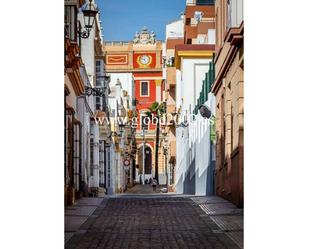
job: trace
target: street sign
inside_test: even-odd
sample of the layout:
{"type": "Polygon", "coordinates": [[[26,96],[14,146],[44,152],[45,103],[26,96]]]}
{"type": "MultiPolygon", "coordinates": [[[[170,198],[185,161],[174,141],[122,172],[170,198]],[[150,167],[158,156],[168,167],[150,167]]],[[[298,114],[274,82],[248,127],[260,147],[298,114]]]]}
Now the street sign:
{"type": "Polygon", "coordinates": [[[125,159],[124,162],[124,167],[125,171],[129,171],[130,164],[130,160],[129,159],[125,159]]]}

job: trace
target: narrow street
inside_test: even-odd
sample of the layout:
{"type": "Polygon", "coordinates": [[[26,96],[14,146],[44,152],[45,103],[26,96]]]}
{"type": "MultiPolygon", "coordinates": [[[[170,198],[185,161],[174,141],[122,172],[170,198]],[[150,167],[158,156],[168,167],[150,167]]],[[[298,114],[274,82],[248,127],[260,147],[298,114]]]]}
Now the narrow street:
{"type": "Polygon", "coordinates": [[[138,1],[66,0],[65,5],[64,33],[65,37],[64,92],[64,178],[65,248],[133,248],[213,248],[224,249],[243,248],[243,183],[244,81],[243,77],[244,63],[243,47],[244,27],[242,9],[243,1],[237,1],[237,5],[228,1],[200,0],[138,1]],[[144,18],[136,13],[147,13],[144,18]]]}
{"type": "Polygon", "coordinates": [[[134,249],[141,248],[209,248],[227,249],[240,248],[237,244],[230,239],[210,217],[210,213],[202,209],[198,203],[204,202],[196,197],[174,195],[156,194],[158,195],[141,194],[141,190],[149,191],[149,185],[142,186],[137,185],[137,191],[132,190],[131,193],[113,197],[104,198],[96,209],[68,241],[65,248],[117,248],[121,249],[130,248],[134,249]]]}
{"type": "Polygon", "coordinates": [[[17,1],[3,2],[4,15],[1,49],[2,89],[1,156],[1,230],[0,249],[248,249],[309,249],[309,183],[308,161],[309,127],[307,101],[309,94],[308,48],[306,1],[253,1],[235,0],[75,0],[53,1],[17,1]]]}

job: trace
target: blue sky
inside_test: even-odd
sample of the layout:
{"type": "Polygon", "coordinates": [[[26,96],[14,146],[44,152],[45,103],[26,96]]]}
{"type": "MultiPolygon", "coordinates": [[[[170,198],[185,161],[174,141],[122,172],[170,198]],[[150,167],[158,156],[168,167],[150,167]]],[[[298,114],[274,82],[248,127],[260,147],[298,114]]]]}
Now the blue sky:
{"type": "Polygon", "coordinates": [[[179,19],[180,13],[184,11],[186,0],[96,0],[101,13],[101,18],[103,29],[104,39],[105,41],[120,40],[133,40],[135,32],[140,30],[144,25],[151,31],[153,30],[156,34],[158,40],[165,40],[165,25],[171,21],[179,19]]]}

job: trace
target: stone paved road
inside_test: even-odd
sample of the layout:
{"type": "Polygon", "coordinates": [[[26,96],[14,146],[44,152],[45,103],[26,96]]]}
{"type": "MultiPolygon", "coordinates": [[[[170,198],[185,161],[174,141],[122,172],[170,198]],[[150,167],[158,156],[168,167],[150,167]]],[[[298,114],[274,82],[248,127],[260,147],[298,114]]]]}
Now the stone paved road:
{"type": "Polygon", "coordinates": [[[156,196],[133,196],[127,197],[123,196],[119,197],[105,199],[88,220],[82,225],[77,234],[74,235],[65,246],[67,249],[72,248],[77,248],[84,249],[88,248],[123,249],[130,248],[135,249],[144,248],[163,249],[182,248],[229,249],[239,248],[235,243],[222,232],[219,228],[199,206],[190,199],[185,197],[156,196]]]}

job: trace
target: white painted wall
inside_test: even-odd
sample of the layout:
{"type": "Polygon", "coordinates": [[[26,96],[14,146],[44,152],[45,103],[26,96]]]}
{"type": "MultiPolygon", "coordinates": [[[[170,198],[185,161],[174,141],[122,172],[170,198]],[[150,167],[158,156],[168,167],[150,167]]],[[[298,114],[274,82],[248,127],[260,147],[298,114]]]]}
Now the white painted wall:
{"type": "MultiPolygon", "coordinates": [[[[198,114],[195,118],[195,120],[188,119],[189,123],[189,127],[177,127],[176,132],[176,178],[175,180],[177,193],[190,193],[190,191],[197,195],[206,195],[206,185],[208,186],[211,182],[208,178],[210,175],[211,165],[211,159],[210,154],[211,150],[210,137],[210,124],[208,120],[203,118],[198,114]]],[[[176,92],[176,103],[177,109],[181,108],[181,113],[182,117],[187,114],[193,111],[200,93],[206,72],[208,72],[211,59],[207,59],[181,58],[181,70],[176,70],[176,81],[177,85],[176,92]]],[[[211,92],[208,96],[208,100],[205,104],[209,106],[214,114],[215,110],[215,97],[211,92]]]]}
{"type": "Polygon", "coordinates": [[[180,38],[184,36],[184,24],[182,19],[180,19],[166,25],[166,39],[171,38],[180,38]]]}
{"type": "Polygon", "coordinates": [[[123,91],[124,90],[126,90],[131,97],[132,99],[134,95],[133,88],[134,90],[133,85],[134,81],[133,74],[131,73],[110,73],[111,80],[110,81],[110,87],[115,86],[117,81],[117,79],[119,79],[121,83],[123,91]]]}
{"type": "Polygon", "coordinates": [[[89,138],[90,132],[90,115],[86,107],[87,104],[85,99],[83,97],[79,97],[77,100],[77,118],[82,124],[82,139],[81,137],[82,147],[81,159],[82,165],[82,171],[80,172],[82,179],[87,185],[88,181],[88,175],[87,168],[89,168],[90,162],[89,154],[89,150],[90,136],[89,138]]]}
{"type": "MultiPolygon", "coordinates": [[[[90,124],[90,119],[95,110],[94,96],[84,97],[76,97],[73,90],[69,84],[68,86],[71,93],[67,98],[67,102],[76,110],[76,117],[82,124],[82,135],[81,133],[82,149],[81,154],[82,168],[81,172],[76,169],[74,173],[81,173],[82,179],[89,187],[99,187],[99,127],[94,124],[90,124]],[[94,172],[93,176],[90,176],[90,136],[92,136],[94,140],[94,149],[93,153],[94,163],[94,172]]],[[[89,85],[89,83],[94,87],[95,65],[95,55],[94,46],[95,32],[93,28],[88,39],[81,39],[81,56],[85,66],[85,68],[81,67],[80,72],[85,85],[89,85]]],[[[82,13],[78,13],[78,19],[81,23],[81,26],[84,27],[84,21],[82,13]]],[[[97,22],[100,28],[99,14],[97,15],[97,22]]],[[[75,178],[78,179],[78,176],[75,178]]]]}
{"type": "MultiPolygon", "coordinates": [[[[214,156],[211,152],[211,148],[214,149],[214,146],[210,142],[210,121],[206,119],[202,118],[200,114],[198,114],[195,120],[190,123],[188,127],[178,127],[176,130],[176,144],[177,142],[176,151],[176,177],[175,181],[176,185],[176,192],[180,194],[184,193],[187,189],[195,189],[194,195],[206,195],[206,186],[213,184],[213,171],[211,161],[215,160],[214,156]],[[208,178],[212,176],[212,181],[208,178]],[[189,183],[191,186],[187,187],[189,183]],[[188,183],[188,178],[190,182],[188,183]]],[[[215,116],[215,96],[210,92],[208,96],[208,101],[203,104],[208,105],[215,116]]]]}
{"type": "MultiPolygon", "coordinates": [[[[93,80],[91,78],[93,78],[95,74],[95,56],[94,45],[95,31],[93,28],[90,33],[90,36],[86,39],[81,39],[81,56],[85,65],[86,69],[86,70],[91,80],[93,80]]],[[[84,20],[83,15],[82,13],[78,13],[78,20],[80,21],[81,25],[81,27],[84,27],[84,20]]]]}
{"type": "Polygon", "coordinates": [[[91,134],[90,132],[90,137],[93,138],[93,175],[92,177],[89,173],[89,187],[99,187],[99,127],[95,124],[90,124],[90,128],[91,134]]]}
{"type": "MultiPolygon", "coordinates": [[[[110,82],[111,93],[109,96],[109,103],[111,110],[115,110],[115,114],[117,114],[117,110],[119,110],[121,104],[123,104],[122,107],[126,109],[131,108],[131,104],[127,105],[126,102],[128,99],[130,103],[132,99],[130,96],[124,96],[122,91],[126,90],[129,95],[132,91],[133,85],[133,75],[129,73],[111,73],[111,84],[110,82]],[[117,84],[117,79],[120,79],[121,85],[117,84]]],[[[120,188],[124,190],[126,186],[125,169],[124,171],[123,159],[120,152],[115,152],[114,143],[112,148],[111,146],[112,156],[113,180],[113,191],[120,188]]],[[[120,131],[116,129],[118,128],[117,121],[111,113],[111,124],[112,130],[115,130],[119,135],[120,131]]],[[[120,142],[120,148],[125,148],[124,141],[124,135],[123,133],[120,142]]]]}
{"type": "Polygon", "coordinates": [[[231,16],[231,27],[239,27],[241,23],[243,20],[243,0],[230,0],[231,16]]]}
{"type": "Polygon", "coordinates": [[[215,29],[208,29],[207,39],[207,43],[210,44],[215,44],[215,37],[216,37],[215,33],[215,29]]]}
{"type": "MultiPolygon", "coordinates": [[[[192,156],[195,160],[195,173],[196,177],[195,186],[195,195],[206,195],[206,186],[208,178],[207,179],[208,174],[214,174],[207,168],[211,167],[210,160],[216,159],[211,157],[211,153],[210,132],[210,121],[202,117],[198,114],[193,124],[193,129],[191,130],[192,134],[190,137],[194,148],[194,153],[192,156]]],[[[208,101],[204,103],[206,105],[210,107],[215,116],[215,96],[210,92],[208,101]]]]}
{"type": "Polygon", "coordinates": [[[182,95],[183,97],[182,92],[183,92],[182,87],[182,83],[181,85],[182,80],[181,75],[181,71],[177,69],[176,72],[176,87],[177,85],[176,90],[176,106],[177,110],[179,109],[182,103],[182,95]]]}
{"type": "Polygon", "coordinates": [[[162,56],[163,58],[166,57],[166,43],[164,42],[162,42],[162,56]]]}
{"type": "Polygon", "coordinates": [[[202,59],[181,58],[181,75],[180,90],[179,95],[180,93],[180,99],[178,98],[177,106],[179,105],[179,101],[182,102],[182,111],[188,113],[193,111],[202,88],[202,84],[205,77],[205,73],[209,71],[209,63],[212,59],[206,59],[200,58],[202,59]]]}

